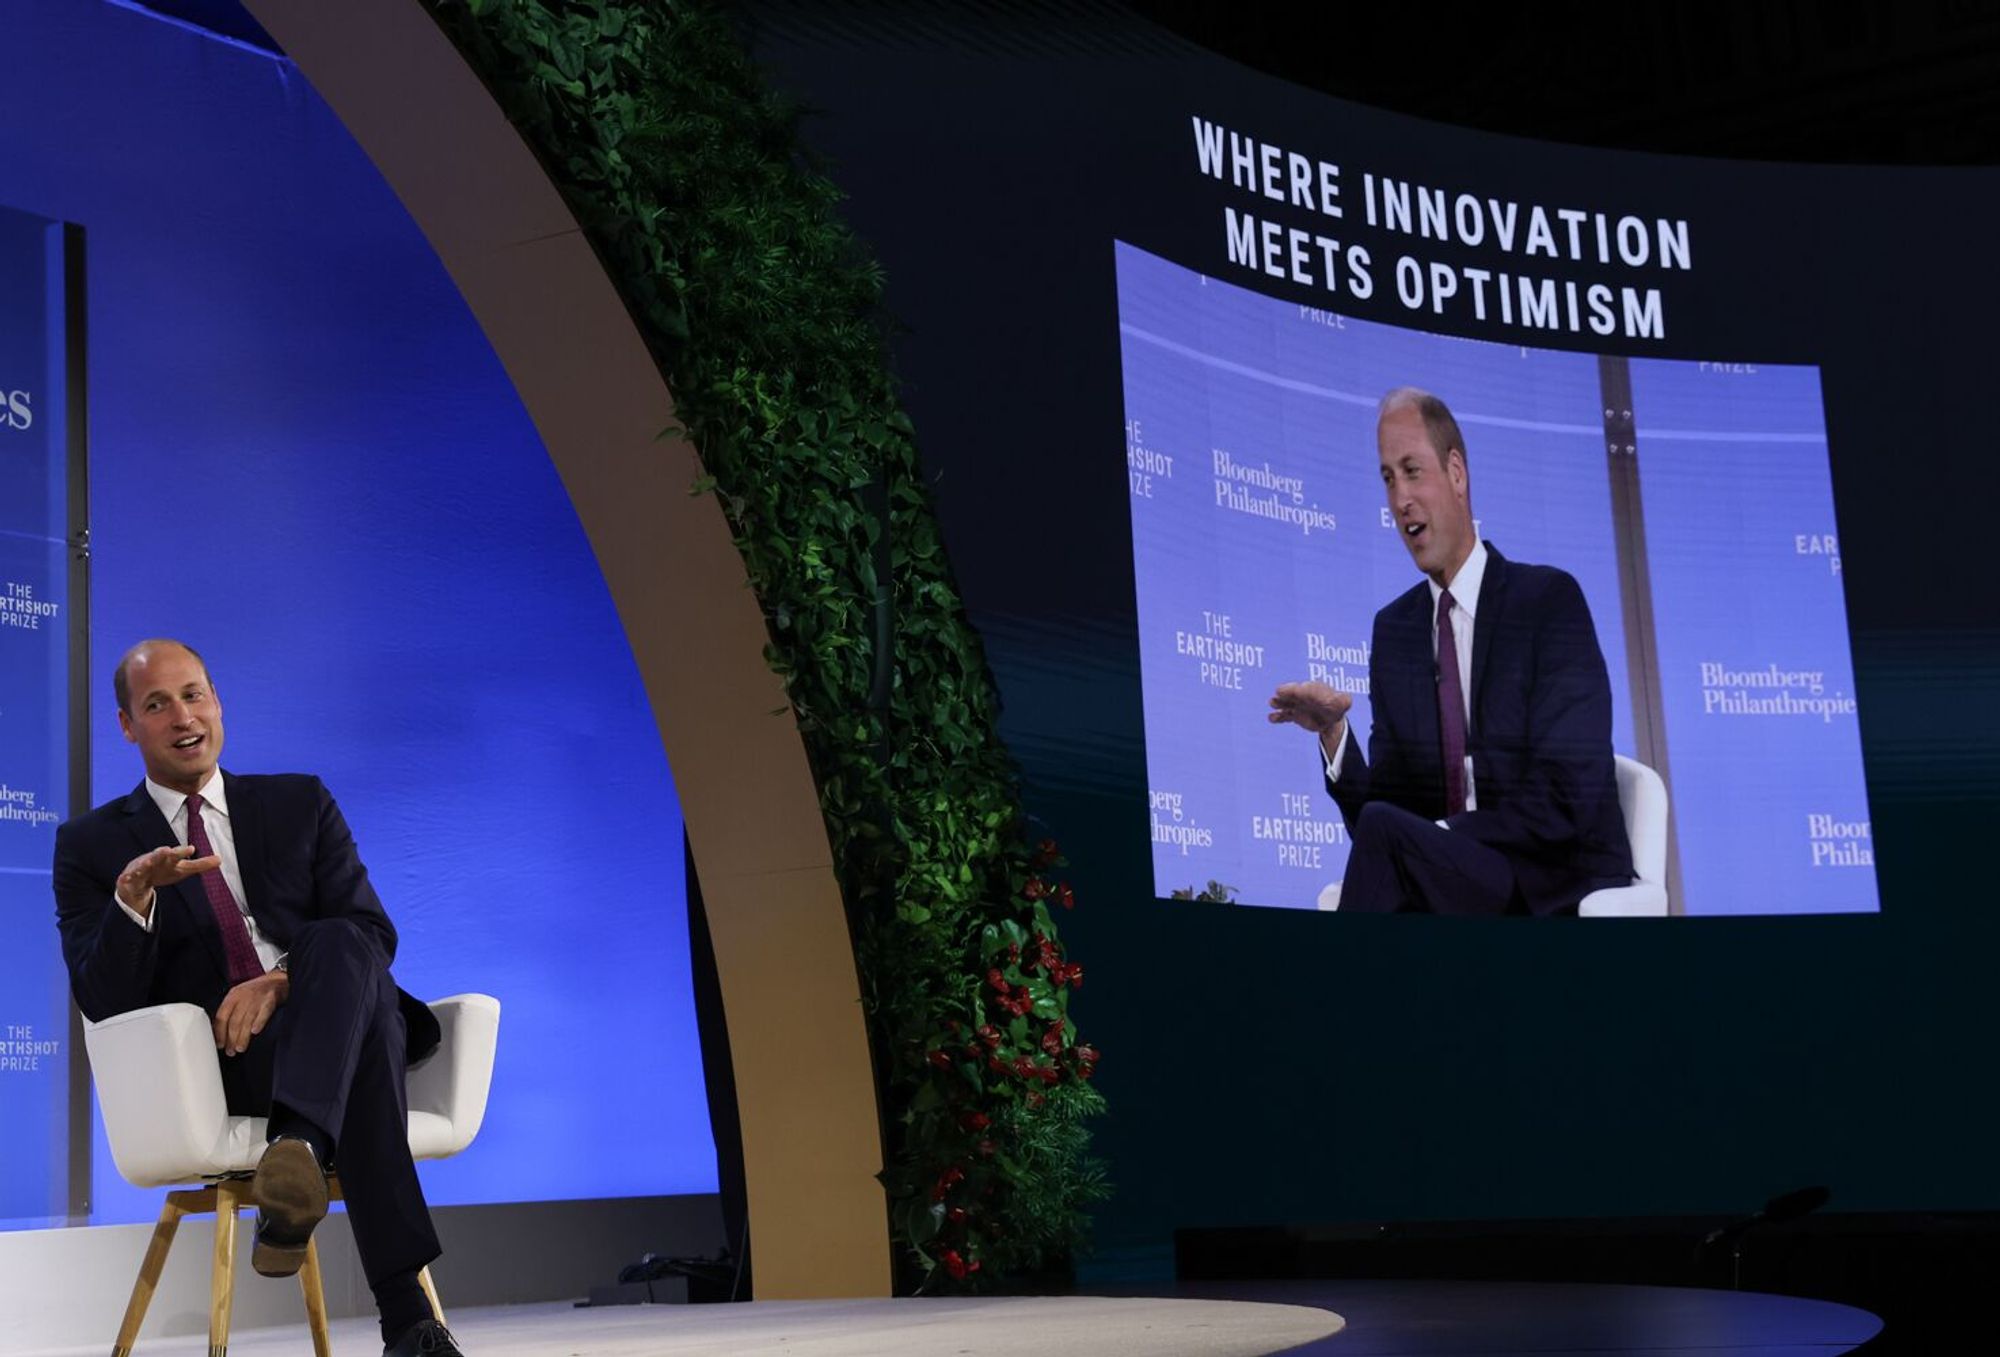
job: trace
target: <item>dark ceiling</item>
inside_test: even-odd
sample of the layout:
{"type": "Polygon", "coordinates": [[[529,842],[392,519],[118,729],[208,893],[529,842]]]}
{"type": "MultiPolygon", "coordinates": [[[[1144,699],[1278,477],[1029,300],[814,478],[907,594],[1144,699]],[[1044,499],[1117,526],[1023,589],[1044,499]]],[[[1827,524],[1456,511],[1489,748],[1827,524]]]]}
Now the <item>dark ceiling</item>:
{"type": "Polygon", "coordinates": [[[1857,163],[2000,164],[2000,5],[1961,0],[1861,3],[1857,0],[1696,0],[1692,3],[1553,3],[1519,6],[1419,3],[1302,5],[1129,0],[1133,9],[1195,43],[1266,72],[1358,102],[1461,125],[1574,143],[1737,158],[1857,163]]]}
{"type": "MultiPolygon", "coordinates": [[[[1600,3],[1566,0],[1523,6],[1445,4],[1419,0],[1371,4],[1193,0],[1126,0],[1125,6],[1184,39],[1268,73],[1351,100],[1460,125],[1583,144],[1753,159],[1905,164],[2000,164],[2000,5],[1987,0],[1764,0],[1600,3]]],[[[822,6],[797,0],[737,0],[741,10],[854,28],[962,26],[969,33],[1028,28],[1075,38],[1087,27],[1101,40],[1122,7],[1112,0],[847,0],[822,6]]],[[[274,46],[236,0],[121,0],[253,45],[274,46]]]]}

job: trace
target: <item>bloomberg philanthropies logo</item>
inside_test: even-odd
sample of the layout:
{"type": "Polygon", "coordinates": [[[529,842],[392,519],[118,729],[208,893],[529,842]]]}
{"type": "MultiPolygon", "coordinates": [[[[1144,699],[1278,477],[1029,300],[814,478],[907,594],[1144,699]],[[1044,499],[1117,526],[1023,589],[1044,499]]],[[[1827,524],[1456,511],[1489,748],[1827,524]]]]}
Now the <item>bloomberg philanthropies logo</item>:
{"type": "Polygon", "coordinates": [[[1782,670],[1775,662],[1758,669],[1734,670],[1719,662],[1705,660],[1700,666],[1704,715],[1759,716],[1815,716],[1830,724],[1838,716],[1852,716],[1856,710],[1855,700],[1838,691],[1827,693],[1823,670],[1782,670]]]}
{"type": "Polygon", "coordinates": [[[1182,792],[1153,789],[1150,793],[1151,837],[1153,842],[1177,847],[1182,856],[1187,856],[1191,848],[1212,848],[1214,843],[1213,831],[1193,820],[1191,814],[1184,815],[1182,792]]]}
{"type": "Polygon", "coordinates": [[[0,390],[0,429],[23,431],[29,429],[33,423],[33,394],[25,389],[0,390]]]}
{"type": "Polygon", "coordinates": [[[1807,818],[1812,867],[1869,867],[1873,865],[1870,821],[1847,822],[1825,813],[1808,813],[1807,818]]]}

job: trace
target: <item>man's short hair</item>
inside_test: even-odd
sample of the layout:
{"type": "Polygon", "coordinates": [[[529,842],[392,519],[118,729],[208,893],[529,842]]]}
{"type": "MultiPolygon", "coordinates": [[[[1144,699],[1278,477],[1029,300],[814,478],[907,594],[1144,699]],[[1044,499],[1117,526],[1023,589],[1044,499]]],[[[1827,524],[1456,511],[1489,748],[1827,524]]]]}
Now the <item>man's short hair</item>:
{"type": "Polygon", "coordinates": [[[1378,420],[1402,408],[1415,408],[1423,421],[1428,439],[1437,454],[1441,468],[1445,466],[1451,449],[1456,448],[1469,467],[1469,458],[1460,428],[1447,405],[1437,395],[1413,386],[1404,386],[1393,389],[1384,395],[1378,405],[1378,420]]]}
{"type": "Polygon", "coordinates": [[[129,714],[130,694],[128,675],[129,665],[135,656],[141,652],[163,646],[175,646],[184,650],[199,663],[205,675],[209,675],[205,660],[191,645],[173,638],[156,637],[143,640],[129,647],[120,658],[113,675],[113,687],[118,709],[129,714]]]}

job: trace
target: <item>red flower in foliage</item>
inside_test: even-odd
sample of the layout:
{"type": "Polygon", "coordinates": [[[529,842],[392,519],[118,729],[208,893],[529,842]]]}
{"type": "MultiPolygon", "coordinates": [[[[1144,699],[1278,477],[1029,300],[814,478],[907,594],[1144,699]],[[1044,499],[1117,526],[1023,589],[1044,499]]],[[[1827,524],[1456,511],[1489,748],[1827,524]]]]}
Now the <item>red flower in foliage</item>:
{"type": "Polygon", "coordinates": [[[1068,910],[1073,909],[1075,904],[1073,891],[1069,884],[1065,882],[1060,884],[1057,893],[1057,900],[1062,909],[1068,910]]]}
{"type": "Polygon", "coordinates": [[[1090,1077],[1100,1057],[1100,1053],[1092,1046],[1086,1043],[1080,1043],[1073,1048],[1079,1075],[1086,1079],[1090,1077]]]}
{"type": "Polygon", "coordinates": [[[968,1111],[961,1119],[961,1124],[967,1131],[980,1131],[986,1129],[991,1123],[991,1118],[987,1114],[977,1111],[968,1111]]]}
{"type": "Polygon", "coordinates": [[[989,1047],[996,1047],[1001,1044],[1002,1034],[997,1028],[990,1024],[985,1024],[977,1028],[975,1033],[981,1041],[989,1047]]]}
{"type": "Polygon", "coordinates": [[[1023,886],[1022,893],[1028,900],[1033,901],[1041,899],[1047,892],[1047,885],[1038,877],[1030,877],[1023,886]]]}
{"type": "Polygon", "coordinates": [[[939,1257],[950,1275],[955,1279],[963,1280],[972,1270],[964,1258],[955,1250],[945,1250],[939,1257]]]}
{"type": "Polygon", "coordinates": [[[1065,1026],[1064,1019],[1056,1018],[1043,1036],[1040,1043],[1042,1049],[1052,1056],[1060,1053],[1062,1046],[1062,1036],[1065,1026]]]}
{"type": "Polygon", "coordinates": [[[997,1143],[990,1138],[979,1141],[977,1147],[980,1154],[986,1157],[990,1157],[997,1152],[997,1143]]]}
{"type": "Polygon", "coordinates": [[[930,1050],[927,1056],[928,1062],[937,1069],[948,1070],[951,1066],[952,1061],[949,1053],[941,1049],[930,1050]]]}
{"type": "Polygon", "coordinates": [[[1008,994],[1010,987],[999,968],[990,968],[986,977],[988,984],[1001,995],[1008,994]]]}
{"type": "Polygon", "coordinates": [[[1038,842],[1031,859],[1034,866],[1038,869],[1052,864],[1059,855],[1059,850],[1055,840],[1048,838],[1044,838],[1038,842]]]}
{"type": "Polygon", "coordinates": [[[1084,969],[1081,963],[1069,963],[1065,966],[1062,982],[1076,988],[1080,988],[1083,980],[1084,969]]]}
{"type": "Polygon", "coordinates": [[[949,1221],[953,1223],[963,1223],[967,1218],[968,1214],[964,1207],[955,1206],[948,1209],[946,1214],[949,1221]]]}
{"type": "Polygon", "coordinates": [[[945,1170],[938,1178],[932,1189],[931,1198],[932,1202],[942,1202],[954,1186],[964,1180],[965,1174],[963,1169],[954,1166],[945,1170]]]}

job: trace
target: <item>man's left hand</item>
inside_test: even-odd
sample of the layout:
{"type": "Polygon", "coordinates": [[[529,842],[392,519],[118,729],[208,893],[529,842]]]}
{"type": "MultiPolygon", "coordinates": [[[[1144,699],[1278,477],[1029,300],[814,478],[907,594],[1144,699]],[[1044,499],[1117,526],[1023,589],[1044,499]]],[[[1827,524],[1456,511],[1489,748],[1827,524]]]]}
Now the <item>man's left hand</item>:
{"type": "Polygon", "coordinates": [[[236,985],[226,995],[212,1021],[217,1049],[227,1055],[239,1055],[246,1049],[252,1038],[264,1029],[278,1006],[287,1000],[289,992],[289,974],[281,970],[272,970],[258,977],[236,985]]]}

